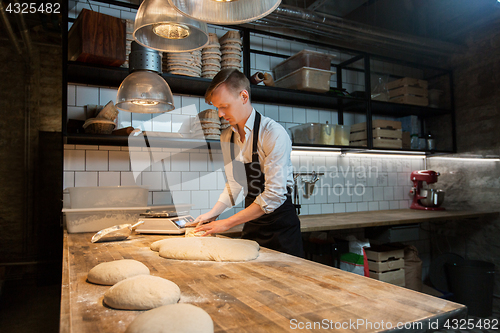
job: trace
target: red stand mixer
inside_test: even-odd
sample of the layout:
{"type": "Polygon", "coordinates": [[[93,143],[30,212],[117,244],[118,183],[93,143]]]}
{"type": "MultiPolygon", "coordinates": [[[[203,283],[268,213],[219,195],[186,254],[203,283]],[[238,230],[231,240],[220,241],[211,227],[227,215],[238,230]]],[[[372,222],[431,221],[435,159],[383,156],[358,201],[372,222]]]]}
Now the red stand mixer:
{"type": "Polygon", "coordinates": [[[413,201],[410,207],[411,209],[430,210],[444,210],[444,208],[440,206],[444,200],[445,191],[441,190],[429,188],[428,185],[437,182],[440,173],[430,170],[419,170],[412,172],[410,178],[413,182],[413,186],[409,193],[413,195],[413,201]]]}

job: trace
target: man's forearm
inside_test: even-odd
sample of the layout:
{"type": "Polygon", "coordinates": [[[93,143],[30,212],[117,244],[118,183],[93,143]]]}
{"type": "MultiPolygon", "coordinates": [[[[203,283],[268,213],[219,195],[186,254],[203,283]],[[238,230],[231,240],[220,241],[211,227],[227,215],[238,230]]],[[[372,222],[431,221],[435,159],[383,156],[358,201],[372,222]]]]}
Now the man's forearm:
{"type": "Polygon", "coordinates": [[[224,203],[220,201],[217,201],[213,208],[210,211],[211,215],[213,215],[213,217],[219,216],[228,206],[224,203]]]}
{"type": "Polygon", "coordinates": [[[264,212],[258,204],[252,203],[250,206],[228,218],[227,220],[230,221],[231,227],[253,220],[265,214],[264,213],[264,212]]]}

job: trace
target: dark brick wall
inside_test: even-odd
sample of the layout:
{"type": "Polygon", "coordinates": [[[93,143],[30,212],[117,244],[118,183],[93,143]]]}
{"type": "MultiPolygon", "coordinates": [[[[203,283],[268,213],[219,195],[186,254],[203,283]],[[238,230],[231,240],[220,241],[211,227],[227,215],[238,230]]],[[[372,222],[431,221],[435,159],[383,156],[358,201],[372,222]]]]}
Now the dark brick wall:
{"type": "MultiPolygon", "coordinates": [[[[458,155],[500,155],[500,28],[500,21],[488,27],[470,34],[466,40],[469,50],[466,54],[454,56],[450,63],[454,70],[454,81],[457,133],[457,143],[458,155]]],[[[495,210],[500,212],[500,162],[451,161],[431,158],[428,163],[428,168],[441,172],[438,185],[446,191],[445,207],[452,209],[466,209],[484,211],[495,210]]],[[[454,252],[471,259],[493,262],[496,266],[495,295],[500,294],[500,224],[500,219],[469,220],[444,225],[440,227],[447,236],[437,234],[434,244],[434,253],[447,252],[454,252]]],[[[495,310],[500,309],[499,299],[495,297],[495,310]]]]}
{"type": "Polygon", "coordinates": [[[7,41],[3,41],[0,45],[0,89],[2,96],[0,100],[0,124],[2,129],[0,133],[0,181],[3,189],[0,193],[0,227],[2,231],[0,235],[0,255],[1,261],[21,259],[23,251],[23,240],[25,233],[25,223],[28,204],[26,198],[26,187],[28,180],[25,173],[25,156],[24,152],[27,146],[26,131],[26,121],[27,93],[26,93],[28,69],[22,58],[15,55],[13,49],[7,41]]]}
{"type": "MultiPolygon", "coordinates": [[[[33,54],[30,62],[25,61],[26,52],[22,56],[16,55],[13,48],[8,40],[2,39],[0,46],[0,111],[1,115],[0,120],[0,182],[3,186],[0,195],[0,263],[45,261],[54,259],[56,250],[48,248],[42,244],[56,244],[61,235],[49,235],[42,231],[47,228],[53,231],[55,226],[59,226],[59,219],[48,223],[41,199],[48,195],[55,196],[62,188],[62,140],[61,136],[62,84],[62,59],[60,43],[51,44],[33,42],[33,54]]],[[[62,197],[62,192],[58,198],[54,197],[55,203],[62,197]]]]}

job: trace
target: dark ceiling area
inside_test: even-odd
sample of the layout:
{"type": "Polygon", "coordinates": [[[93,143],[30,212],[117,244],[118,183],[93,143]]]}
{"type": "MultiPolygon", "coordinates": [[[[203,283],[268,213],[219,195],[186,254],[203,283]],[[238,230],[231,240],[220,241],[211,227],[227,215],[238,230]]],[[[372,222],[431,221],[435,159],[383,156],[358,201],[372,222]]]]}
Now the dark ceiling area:
{"type": "MultiPolygon", "coordinates": [[[[282,0],[281,4],[273,13],[262,19],[251,23],[260,26],[290,29],[303,38],[382,56],[422,63],[434,64],[444,61],[454,54],[467,52],[465,40],[470,32],[478,31],[487,27],[491,29],[495,23],[500,29],[500,0],[282,0]]],[[[7,15],[14,35],[19,39],[23,30],[30,30],[33,42],[60,44],[63,15],[38,14],[7,15]]],[[[4,8],[15,0],[2,0],[4,8]]],[[[140,5],[141,0],[128,0],[136,5],[140,5]]],[[[116,0],[117,3],[126,1],[116,0]]]]}
{"type": "Polygon", "coordinates": [[[310,10],[318,13],[330,15],[342,18],[346,20],[410,35],[456,43],[463,43],[467,33],[485,26],[500,18],[500,2],[496,0],[282,0],[282,4],[310,10]]]}

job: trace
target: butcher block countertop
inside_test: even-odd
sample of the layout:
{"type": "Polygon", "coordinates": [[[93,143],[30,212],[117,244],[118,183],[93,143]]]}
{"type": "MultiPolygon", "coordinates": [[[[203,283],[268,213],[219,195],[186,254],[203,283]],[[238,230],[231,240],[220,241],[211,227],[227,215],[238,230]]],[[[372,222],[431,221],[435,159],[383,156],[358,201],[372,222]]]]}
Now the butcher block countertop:
{"type": "Polygon", "coordinates": [[[152,275],[163,277],[176,283],[181,289],[181,303],[189,303],[204,309],[213,319],[216,332],[265,332],[328,331],[343,332],[347,331],[370,332],[394,330],[399,323],[408,325],[402,331],[438,330],[451,318],[464,318],[466,313],[465,306],[403,288],[267,249],[261,248],[259,257],[254,261],[231,263],[163,259],[149,248],[151,243],[165,237],[157,235],[133,235],[126,241],[91,244],[92,233],[74,234],[64,234],[63,272],[60,328],[60,332],[106,332],[121,333],[142,311],[114,310],[103,305],[103,294],[110,287],[91,284],[86,281],[88,271],[99,263],[121,259],[135,259],[148,266],[152,275]]]}
{"type": "Polygon", "coordinates": [[[431,222],[443,222],[449,220],[492,217],[497,216],[498,212],[453,211],[449,210],[437,211],[430,211],[410,209],[399,209],[395,210],[367,211],[362,212],[309,215],[299,216],[301,223],[301,230],[305,232],[342,229],[391,225],[431,222]]]}
{"type": "MultiPolygon", "coordinates": [[[[366,227],[396,225],[429,222],[442,222],[450,220],[455,220],[475,218],[485,218],[498,216],[499,212],[461,211],[453,211],[449,210],[439,211],[429,211],[409,209],[397,209],[395,210],[387,210],[344,213],[309,215],[299,215],[301,226],[301,232],[308,232],[346,229],[366,227]]],[[[242,225],[229,229],[228,234],[235,235],[241,233],[242,225]]]]}

